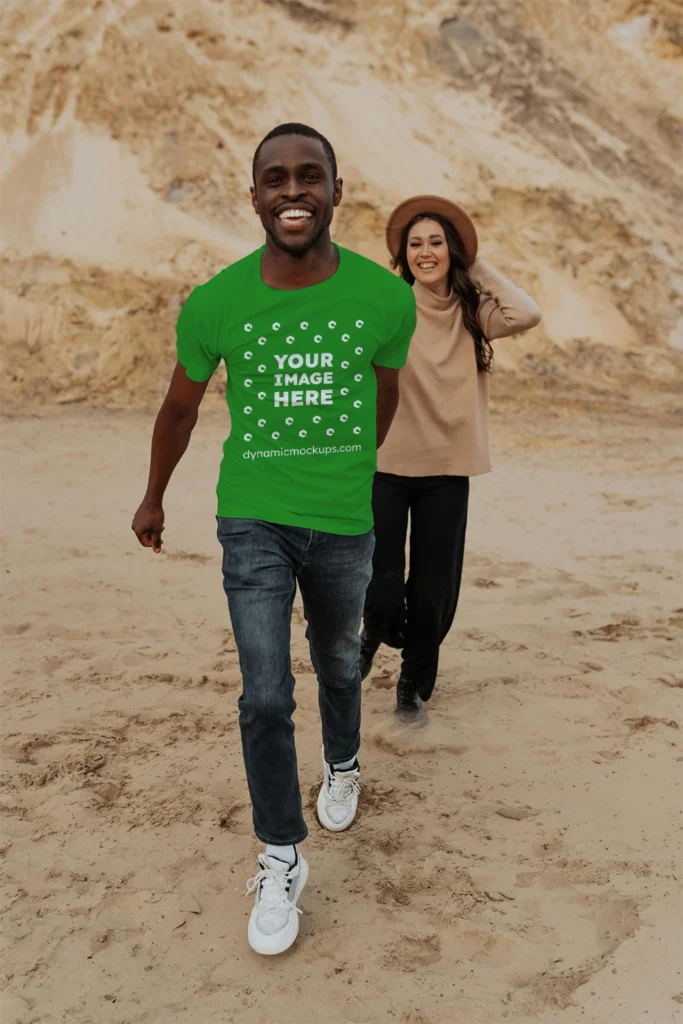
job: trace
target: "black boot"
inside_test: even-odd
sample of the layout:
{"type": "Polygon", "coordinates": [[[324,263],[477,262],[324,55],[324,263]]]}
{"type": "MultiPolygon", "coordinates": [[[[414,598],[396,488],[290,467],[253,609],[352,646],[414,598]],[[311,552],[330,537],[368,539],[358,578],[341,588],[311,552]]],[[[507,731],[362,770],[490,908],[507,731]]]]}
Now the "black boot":
{"type": "Polygon", "coordinates": [[[426,684],[418,688],[417,692],[422,701],[426,703],[431,698],[434,688],[434,684],[426,684]]]}
{"type": "Polygon", "coordinates": [[[380,643],[373,640],[368,637],[364,630],[361,635],[361,645],[359,661],[359,667],[361,676],[361,680],[365,680],[372,668],[374,657],[380,645],[380,643]]]}
{"type": "Polygon", "coordinates": [[[400,719],[405,722],[414,722],[421,718],[423,712],[422,703],[416,691],[414,684],[402,674],[399,679],[397,685],[397,713],[400,719]]]}

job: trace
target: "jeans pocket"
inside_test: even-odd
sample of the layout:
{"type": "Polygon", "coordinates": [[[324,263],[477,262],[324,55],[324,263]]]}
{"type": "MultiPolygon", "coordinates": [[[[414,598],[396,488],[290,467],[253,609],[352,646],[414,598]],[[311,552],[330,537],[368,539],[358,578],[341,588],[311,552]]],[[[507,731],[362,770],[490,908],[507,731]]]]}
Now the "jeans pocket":
{"type": "Polygon", "coordinates": [[[217,516],[217,537],[222,541],[237,537],[248,537],[252,531],[255,521],[250,519],[230,518],[221,517],[217,516]]]}

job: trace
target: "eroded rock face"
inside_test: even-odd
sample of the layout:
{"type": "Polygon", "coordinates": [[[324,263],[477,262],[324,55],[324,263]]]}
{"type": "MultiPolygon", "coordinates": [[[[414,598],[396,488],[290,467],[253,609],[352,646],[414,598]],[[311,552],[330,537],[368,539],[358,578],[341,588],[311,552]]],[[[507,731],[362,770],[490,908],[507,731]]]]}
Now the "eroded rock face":
{"type": "MultiPolygon", "coordinates": [[[[577,172],[592,168],[603,175],[624,177],[680,202],[683,194],[673,168],[659,149],[646,143],[647,132],[642,123],[644,113],[623,121],[610,110],[610,98],[601,96],[588,82],[584,82],[548,50],[537,36],[521,29],[513,16],[503,17],[499,9],[498,20],[489,22],[489,37],[480,34],[473,25],[458,18],[447,19],[441,24],[439,36],[440,47],[434,51],[461,89],[476,87],[480,78],[484,82],[493,104],[504,113],[507,122],[541,146],[552,159],[577,172]]],[[[484,18],[490,19],[490,6],[480,5],[484,18]]],[[[667,130],[660,131],[666,138],[667,130]]]]}
{"type": "Polygon", "coordinates": [[[190,288],[261,243],[261,232],[248,198],[253,148],[279,121],[302,120],[321,128],[337,150],[346,196],[335,221],[338,240],[386,264],[382,227],[393,204],[411,194],[428,191],[451,196],[470,208],[479,228],[482,253],[523,284],[544,306],[544,324],[529,335],[498,346],[498,367],[510,384],[574,389],[677,388],[682,317],[679,174],[682,128],[677,104],[683,55],[680,23],[673,0],[612,0],[538,4],[535,0],[372,0],[244,0],[122,4],[64,1],[49,9],[10,0],[3,7],[2,281],[0,327],[6,359],[2,388],[9,399],[155,401],[173,366],[174,319],[190,288]]]}

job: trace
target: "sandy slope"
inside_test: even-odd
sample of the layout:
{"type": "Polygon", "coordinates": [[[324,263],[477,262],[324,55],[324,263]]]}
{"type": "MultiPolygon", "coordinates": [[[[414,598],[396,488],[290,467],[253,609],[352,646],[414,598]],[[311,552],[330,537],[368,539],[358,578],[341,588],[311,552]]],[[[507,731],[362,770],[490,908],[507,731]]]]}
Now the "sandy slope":
{"type": "Polygon", "coordinates": [[[2,673],[5,693],[2,861],[5,913],[2,1021],[8,1024],[298,1022],[441,1024],[512,1021],[551,1024],[668,1024],[683,1014],[679,872],[681,673],[680,508],[672,483],[681,469],[678,434],[654,421],[525,412],[510,403],[494,417],[498,470],[475,485],[462,607],[448,641],[429,726],[417,734],[395,728],[391,712],[393,655],[383,656],[365,691],[362,810],[356,826],[341,837],[323,834],[313,820],[312,799],[320,778],[318,714],[299,610],[295,616],[293,653],[298,683],[297,739],[311,835],[306,847],[312,870],[298,947],[273,963],[256,958],[245,945],[249,901],[241,896],[258,847],[251,836],[235,709],[240,676],[223,596],[210,510],[224,417],[206,415],[168,498],[167,554],[157,559],[135,548],[128,526],[147,462],[148,416],[74,411],[4,421],[2,673]]]}
{"type": "Polygon", "coordinates": [[[328,134],[337,150],[346,194],[335,221],[336,239],[386,264],[382,230],[391,207],[411,193],[430,192],[459,199],[474,215],[486,256],[527,287],[544,309],[543,325],[527,339],[499,346],[499,368],[539,387],[626,389],[636,382],[674,390],[680,377],[683,319],[680,242],[683,46],[678,0],[297,0],[5,0],[0,7],[0,207],[0,334],[4,355],[0,390],[11,401],[102,399],[125,405],[154,398],[165,385],[174,321],[190,288],[260,244],[263,237],[247,196],[254,147],[279,121],[304,120],[328,134]]]}

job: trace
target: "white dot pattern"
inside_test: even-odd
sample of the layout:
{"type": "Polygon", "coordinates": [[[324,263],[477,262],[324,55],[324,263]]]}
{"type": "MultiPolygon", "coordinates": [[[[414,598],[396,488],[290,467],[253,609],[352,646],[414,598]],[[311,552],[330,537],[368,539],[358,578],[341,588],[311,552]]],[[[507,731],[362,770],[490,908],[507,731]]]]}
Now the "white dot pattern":
{"type": "MultiPolygon", "coordinates": [[[[309,341],[306,347],[293,349],[295,354],[287,355],[285,363],[279,356],[277,366],[287,383],[276,384],[275,388],[288,389],[313,387],[317,389],[332,383],[336,380],[322,382],[321,377],[327,367],[321,362],[319,367],[309,362],[309,355],[305,355],[306,362],[295,364],[307,351],[310,355],[309,341]],[[291,358],[295,360],[293,366],[287,361],[291,358]],[[297,385],[296,374],[300,379],[297,385]]],[[[304,402],[300,398],[297,404],[304,405],[300,411],[292,410],[292,414],[282,419],[275,418],[287,428],[292,428],[301,439],[307,438],[309,431],[304,423],[312,424],[317,428],[321,427],[326,437],[333,438],[336,433],[335,427],[330,425],[330,414],[322,409],[318,412],[305,407],[310,404],[307,390],[304,402]]],[[[363,401],[352,393],[355,388],[345,385],[337,390],[333,386],[333,403],[351,396],[352,408],[348,411],[334,410],[329,412],[336,412],[335,420],[342,436],[349,429],[356,438],[362,431],[356,417],[348,413],[362,409],[363,401]],[[342,425],[348,425],[342,430],[342,425]]],[[[334,349],[340,342],[345,345],[352,341],[352,335],[348,327],[340,334],[336,334],[337,321],[330,319],[327,324],[327,330],[336,333],[328,337],[326,348],[334,349]]],[[[281,353],[283,341],[287,346],[296,346],[297,336],[292,333],[287,333],[286,328],[304,332],[309,330],[311,324],[306,319],[297,323],[286,324],[279,347],[281,353]]],[[[263,437],[267,437],[275,443],[292,436],[287,430],[283,436],[283,428],[273,429],[275,423],[268,427],[267,417],[261,416],[256,423],[259,428],[268,431],[263,437]]],[[[270,354],[268,359],[252,369],[264,378],[272,370],[277,373],[272,366],[273,358],[270,354]]],[[[273,397],[270,389],[258,391],[258,400],[270,407],[273,397]]],[[[351,363],[348,358],[338,361],[338,354],[334,359],[334,365],[345,373],[351,369],[351,363]]],[[[316,333],[308,336],[316,346],[323,344],[324,338],[323,333],[316,333]]],[[[362,384],[365,378],[364,372],[352,372],[353,382],[358,385],[362,384]]],[[[277,333],[283,329],[282,322],[276,321],[265,329],[277,333]]],[[[261,334],[256,341],[259,346],[266,346],[269,340],[267,334],[261,334]]],[[[254,351],[249,349],[242,354],[247,363],[254,359],[254,351]]],[[[363,346],[357,344],[353,349],[354,356],[361,357],[364,353],[363,346]]],[[[248,444],[254,440],[254,433],[250,430],[244,433],[244,441],[248,444]]],[[[354,321],[356,330],[361,330],[365,325],[363,319],[359,318],[354,321]]],[[[253,323],[244,323],[244,331],[248,334],[256,328],[253,323]]],[[[243,407],[245,416],[251,416],[254,410],[250,404],[243,407]]],[[[242,382],[246,388],[251,388],[255,381],[248,377],[242,382]]],[[[270,348],[270,353],[279,351],[277,344],[275,349],[270,348]]],[[[259,381],[262,389],[267,380],[259,381]]],[[[300,341],[305,342],[303,336],[299,335],[300,341]]],[[[350,380],[350,375],[346,375],[346,381],[350,380]]],[[[342,350],[337,348],[336,350],[339,355],[342,350]]],[[[260,358],[265,359],[265,351],[260,358]]],[[[317,400],[313,398],[313,404],[317,404],[317,400]]],[[[263,331],[265,325],[259,325],[263,331]]],[[[321,404],[330,404],[328,400],[321,404]]],[[[315,324],[311,330],[315,332],[315,324]]]]}

